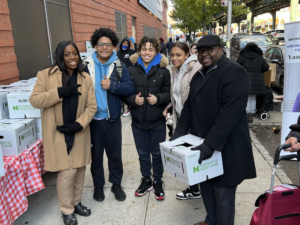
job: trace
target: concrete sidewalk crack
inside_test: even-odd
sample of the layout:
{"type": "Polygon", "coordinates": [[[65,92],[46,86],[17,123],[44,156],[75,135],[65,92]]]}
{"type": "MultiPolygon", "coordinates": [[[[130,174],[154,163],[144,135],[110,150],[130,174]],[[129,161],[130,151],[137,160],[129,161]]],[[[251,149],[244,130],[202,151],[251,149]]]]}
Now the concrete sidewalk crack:
{"type": "Polygon", "coordinates": [[[149,204],[149,200],[151,192],[148,192],[147,206],[146,208],[144,221],[144,225],[146,225],[146,221],[148,208],[149,204]]]}

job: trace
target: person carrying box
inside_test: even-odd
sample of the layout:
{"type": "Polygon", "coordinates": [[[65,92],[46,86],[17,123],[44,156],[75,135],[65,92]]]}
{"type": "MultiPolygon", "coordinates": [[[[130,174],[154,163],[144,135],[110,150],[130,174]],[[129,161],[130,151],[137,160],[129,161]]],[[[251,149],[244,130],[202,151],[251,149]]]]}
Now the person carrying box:
{"type": "Polygon", "coordinates": [[[194,76],[191,82],[189,96],[185,103],[175,132],[170,141],[174,140],[189,133],[205,139],[203,144],[191,149],[200,152],[199,165],[204,160],[209,159],[213,154],[215,150],[222,152],[222,158],[224,170],[224,174],[210,180],[200,183],[203,201],[207,212],[205,221],[197,223],[197,225],[234,225],[235,207],[235,197],[237,186],[245,179],[256,178],[256,172],[249,131],[247,120],[246,108],[250,87],[250,81],[249,76],[244,68],[226,57],[223,53],[222,45],[219,36],[215,35],[207,35],[200,40],[197,46],[198,54],[198,59],[202,67],[194,76]]]}

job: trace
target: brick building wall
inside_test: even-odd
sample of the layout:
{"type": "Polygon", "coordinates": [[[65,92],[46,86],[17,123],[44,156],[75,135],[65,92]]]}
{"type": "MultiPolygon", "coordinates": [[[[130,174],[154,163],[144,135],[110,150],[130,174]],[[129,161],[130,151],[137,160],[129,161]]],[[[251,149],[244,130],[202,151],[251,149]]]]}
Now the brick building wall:
{"type": "Polygon", "coordinates": [[[152,15],[150,15],[148,10],[138,3],[138,0],[70,0],[70,6],[73,30],[74,41],[78,47],[81,52],[86,51],[85,42],[89,40],[94,30],[100,27],[108,27],[116,30],[115,15],[115,10],[126,13],[127,23],[127,33],[128,37],[132,36],[132,24],[131,20],[132,16],[136,18],[136,35],[137,43],[144,35],[144,31],[143,27],[146,26],[152,27],[157,29],[161,29],[163,36],[165,40],[166,29],[163,24],[167,25],[167,20],[166,15],[167,11],[164,6],[163,21],[156,18],[152,15]]]}
{"type": "Polygon", "coordinates": [[[12,31],[12,27],[10,19],[9,10],[7,2],[7,0],[0,0],[0,84],[9,84],[11,83],[19,80],[19,72],[17,66],[17,59],[14,48],[14,43],[12,31]]]}

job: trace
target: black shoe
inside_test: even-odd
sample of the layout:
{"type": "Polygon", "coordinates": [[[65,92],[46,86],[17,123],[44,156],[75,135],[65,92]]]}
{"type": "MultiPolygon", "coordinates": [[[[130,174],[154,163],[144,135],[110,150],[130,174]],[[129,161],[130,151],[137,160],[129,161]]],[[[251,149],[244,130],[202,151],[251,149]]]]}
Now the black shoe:
{"type": "Polygon", "coordinates": [[[150,179],[148,180],[144,178],[142,178],[141,181],[141,183],[137,190],[135,192],[135,196],[140,197],[145,195],[146,193],[151,191],[152,190],[153,190],[152,180],[150,179]]]}
{"type": "Polygon", "coordinates": [[[115,195],[116,200],[120,201],[124,201],[126,199],[126,195],[121,186],[122,185],[113,184],[113,185],[111,189],[111,190],[115,195]]]}
{"type": "Polygon", "coordinates": [[[153,183],[153,187],[155,195],[156,200],[163,200],[165,199],[165,195],[162,185],[163,185],[163,181],[159,180],[161,181],[154,181],[153,183]]]}
{"type": "Polygon", "coordinates": [[[62,214],[64,223],[66,225],[75,225],[79,224],[77,222],[76,216],[75,218],[74,212],[73,214],[67,215],[62,214]]]}
{"type": "Polygon", "coordinates": [[[81,216],[85,216],[86,217],[91,215],[91,209],[89,209],[89,208],[82,205],[81,202],[79,203],[75,206],[74,207],[75,211],[74,209],[74,213],[75,213],[81,216]]]}
{"type": "Polygon", "coordinates": [[[248,113],[247,115],[248,119],[248,123],[252,123],[253,121],[253,114],[252,113],[248,113]]]}
{"type": "Polygon", "coordinates": [[[99,202],[102,202],[105,198],[104,192],[104,188],[102,187],[100,188],[95,188],[94,191],[93,199],[99,202]]]}
{"type": "Polygon", "coordinates": [[[180,200],[192,199],[196,199],[201,198],[201,193],[199,189],[195,191],[191,190],[190,190],[189,186],[186,190],[184,190],[181,192],[177,194],[176,193],[176,198],[180,200]]]}

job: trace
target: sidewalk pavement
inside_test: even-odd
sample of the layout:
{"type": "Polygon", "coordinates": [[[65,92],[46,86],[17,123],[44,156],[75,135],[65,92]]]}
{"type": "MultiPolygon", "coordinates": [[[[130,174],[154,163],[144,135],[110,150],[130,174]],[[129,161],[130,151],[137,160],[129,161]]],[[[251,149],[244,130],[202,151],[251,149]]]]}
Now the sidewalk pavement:
{"type": "Polygon", "coordinates": [[[249,127],[260,126],[281,126],[282,124],[282,113],[278,111],[274,110],[275,111],[269,111],[270,117],[265,120],[261,120],[258,116],[254,116],[253,121],[253,123],[249,124],[249,127]]]}
{"type": "MultiPolygon", "coordinates": [[[[169,225],[191,225],[205,219],[206,213],[202,199],[190,200],[176,200],[175,194],[185,189],[187,185],[176,178],[165,172],[164,176],[166,199],[160,202],[155,200],[153,192],[139,198],[133,195],[140,183],[141,176],[139,168],[139,162],[131,130],[131,117],[122,117],[123,149],[123,158],[124,174],[122,184],[127,195],[126,201],[122,202],[115,201],[114,194],[110,191],[111,184],[107,181],[104,201],[100,203],[93,200],[93,185],[89,166],[86,172],[86,178],[83,192],[82,203],[92,209],[92,215],[88,218],[77,216],[79,224],[84,225],[97,225],[101,224],[114,225],[154,225],[158,224],[169,225]]],[[[259,144],[258,140],[251,134],[253,142],[253,151],[255,159],[257,174],[257,178],[251,180],[247,180],[238,186],[236,197],[236,206],[235,225],[246,225],[250,223],[251,217],[255,209],[254,203],[258,196],[270,188],[271,176],[272,171],[270,166],[258,148],[259,144]]],[[[63,224],[61,214],[57,200],[56,185],[56,181],[57,173],[47,173],[43,175],[43,180],[46,187],[45,189],[28,197],[29,206],[27,211],[15,221],[14,225],[54,225],[63,224]]],[[[108,178],[107,159],[104,163],[106,181],[108,178]]],[[[275,181],[275,185],[281,184],[280,180],[276,176],[275,181]]],[[[271,114],[272,118],[277,118],[276,114],[271,114]]]]}

